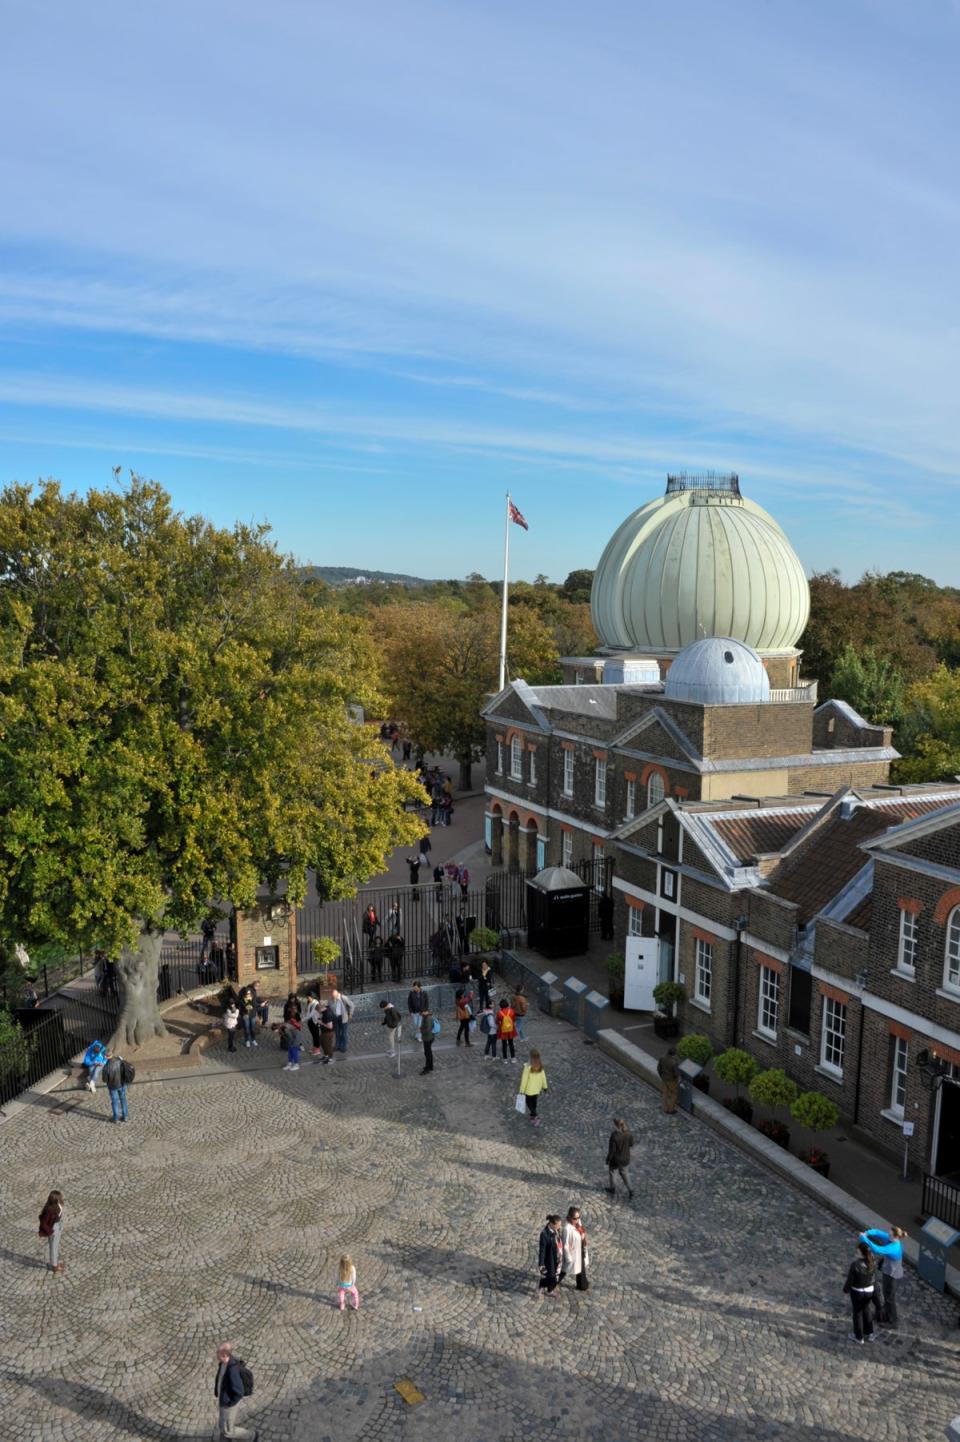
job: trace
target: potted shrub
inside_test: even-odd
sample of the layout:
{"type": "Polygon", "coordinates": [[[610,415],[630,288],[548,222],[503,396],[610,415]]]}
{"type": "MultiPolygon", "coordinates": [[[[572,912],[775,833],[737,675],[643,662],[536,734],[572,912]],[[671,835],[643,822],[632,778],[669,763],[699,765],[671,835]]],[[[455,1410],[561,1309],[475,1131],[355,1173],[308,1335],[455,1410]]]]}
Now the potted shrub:
{"type": "Polygon", "coordinates": [[[622,1010],[624,1003],[624,993],[625,959],[623,954],[613,953],[606,958],[606,967],[608,975],[608,992],[610,1004],[622,1010]]]}
{"type": "Polygon", "coordinates": [[[498,953],[500,945],[500,934],[486,927],[476,927],[470,934],[471,946],[481,953],[498,953]]]}
{"type": "MultiPolygon", "coordinates": [[[[798,1095],[791,1107],[791,1115],[798,1124],[815,1133],[828,1130],[836,1126],[839,1119],[839,1109],[836,1104],[822,1093],[811,1091],[798,1095]]],[[[799,1158],[825,1177],[829,1177],[830,1163],[828,1153],[813,1145],[799,1154],[799,1158]]]]}
{"type": "Polygon", "coordinates": [[[724,1100],[724,1105],[737,1116],[748,1123],[752,1123],[753,1109],[749,1100],[741,1094],[741,1087],[749,1087],[759,1069],[756,1060],[742,1048],[730,1047],[714,1059],[714,1069],[723,1084],[735,1087],[735,1097],[724,1100]]]}
{"type": "Polygon", "coordinates": [[[653,997],[658,1009],[654,1014],[654,1033],[661,1038],[673,1038],[679,1033],[679,1022],[675,1013],[675,1007],[686,999],[686,992],[683,985],[674,981],[662,981],[653,989],[653,997]]]}
{"type": "MultiPolygon", "coordinates": [[[[677,1052],[680,1059],[684,1061],[688,1059],[705,1068],[713,1056],[713,1049],[710,1040],[706,1035],[693,1033],[683,1037],[677,1044],[677,1052]]],[[[709,1094],[709,1078],[705,1075],[701,1075],[692,1084],[704,1093],[709,1094]]]]}
{"type": "Polygon", "coordinates": [[[340,946],[330,937],[318,937],[311,940],[311,948],[318,971],[318,976],[313,980],[315,984],[321,987],[336,987],[337,981],[336,973],[328,969],[340,958],[340,946]]]}
{"type": "MultiPolygon", "coordinates": [[[[797,1086],[781,1068],[772,1068],[758,1074],[750,1085],[749,1091],[753,1102],[774,1112],[789,1109],[797,1097],[797,1086]]],[[[758,1129],[777,1144],[788,1150],[790,1136],[789,1129],[784,1121],[775,1115],[758,1123],[758,1129]]]]}

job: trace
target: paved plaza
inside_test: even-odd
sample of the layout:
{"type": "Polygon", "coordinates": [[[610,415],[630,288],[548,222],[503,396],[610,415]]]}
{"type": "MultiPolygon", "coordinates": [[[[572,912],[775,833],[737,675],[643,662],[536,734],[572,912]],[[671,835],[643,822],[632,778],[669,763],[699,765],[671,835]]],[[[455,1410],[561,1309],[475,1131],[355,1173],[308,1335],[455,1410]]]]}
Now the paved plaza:
{"type": "Polygon", "coordinates": [[[419,1076],[420,1053],[407,1046],[400,1080],[392,1075],[375,1022],[354,1025],[349,1059],[288,1073],[269,1038],[255,1050],[212,1049],[197,1070],[135,1083],[127,1126],[111,1125],[107,1095],[64,1090],[39,1098],[0,1131],[1,1438],[21,1442],[183,1442],[212,1436],[215,1343],[229,1337],[256,1374],[248,1415],[264,1442],[627,1442],[714,1442],[770,1438],[793,1442],[933,1442],[959,1407],[956,1305],[919,1285],[912,1270],[902,1284],[903,1334],[860,1349],[847,1342],[848,1311],[840,1290],[854,1240],[846,1228],[696,1121],[661,1115],[657,1097],[562,1022],[537,1016],[527,1029],[544,1055],[550,1083],[539,1132],[512,1108],[520,1069],[455,1048],[446,1017],[433,1076],[419,1076]],[[565,1287],[558,1302],[537,1299],[536,1244],[544,1216],[580,1204],[592,1251],[592,1290],[584,1297],[565,1287]],[[636,1137],[634,1202],[611,1201],[602,1189],[610,1118],[626,1115],[636,1137]],[[66,1193],[63,1277],[47,1274],[36,1233],[39,1208],[53,1185],[66,1193]],[[362,1309],[339,1314],[334,1301],[338,1257],[346,1249],[355,1257],[362,1309]],[[409,1407],[393,1386],[411,1379],[426,1400],[409,1407]]]}

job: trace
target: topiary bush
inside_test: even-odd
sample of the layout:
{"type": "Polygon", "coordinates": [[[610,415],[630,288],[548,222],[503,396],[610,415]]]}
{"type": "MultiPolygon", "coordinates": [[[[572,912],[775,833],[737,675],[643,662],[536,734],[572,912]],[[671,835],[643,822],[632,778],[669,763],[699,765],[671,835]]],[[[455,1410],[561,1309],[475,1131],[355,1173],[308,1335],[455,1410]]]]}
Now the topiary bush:
{"type": "Polygon", "coordinates": [[[311,940],[311,949],[319,970],[329,970],[340,957],[341,951],[339,944],[330,937],[318,937],[311,940]]]}
{"type": "Polygon", "coordinates": [[[677,1042],[677,1052],[682,1061],[688,1059],[703,1067],[707,1066],[713,1055],[712,1044],[706,1035],[693,1033],[685,1036],[677,1042]]]}
{"type": "Polygon", "coordinates": [[[484,927],[477,927],[472,932],[470,936],[472,946],[482,952],[492,952],[499,948],[500,940],[499,933],[484,927]]]}
{"type": "Polygon", "coordinates": [[[750,1098],[755,1104],[774,1110],[789,1108],[797,1097],[797,1085],[779,1068],[771,1068],[758,1074],[749,1085],[750,1098]]]}
{"type": "Polygon", "coordinates": [[[605,966],[610,978],[615,981],[623,982],[625,975],[625,958],[623,954],[619,953],[612,953],[606,959],[605,966]]]}
{"type": "Polygon", "coordinates": [[[751,1055],[741,1048],[730,1047],[715,1058],[714,1067],[716,1074],[725,1085],[734,1086],[739,1099],[741,1087],[749,1087],[759,1069],[757,1063],[751,1055]]]}
{"type": "Polygon", "coordinates": [[[653,997],[658,1007],[662,1009],[668,1017],[672,1017],[676,1006],[686,1000],[686,990],[683,985],[675,981],[664,981],[657,984],[653,990],[653,997]]]}
{"type": "Polygon", "coordinates": [[[810,1091],[798,1095],[791,1106],[791,1116],[798,1124],[814,1132],[826,1131],[836,1126],[839,1119],[839,1109],[835,1103],[820,1092],[810,1091]]]}

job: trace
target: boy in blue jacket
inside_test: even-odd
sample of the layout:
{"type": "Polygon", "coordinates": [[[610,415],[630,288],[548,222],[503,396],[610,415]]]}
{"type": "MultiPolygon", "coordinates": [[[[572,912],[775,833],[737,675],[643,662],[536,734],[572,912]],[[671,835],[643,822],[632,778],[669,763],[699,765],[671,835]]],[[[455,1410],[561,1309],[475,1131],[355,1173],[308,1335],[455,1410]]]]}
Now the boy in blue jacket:
{"type": "Polygon", "coordinates": [[[104,1044],[95,1039],[89,1046],[83,1057],[83,1065],[86,1070],[86,1079],[83,1086],[92,1093],[96,1091],[96,1084],[107,1061],[107,1055],[104,1044]]]}

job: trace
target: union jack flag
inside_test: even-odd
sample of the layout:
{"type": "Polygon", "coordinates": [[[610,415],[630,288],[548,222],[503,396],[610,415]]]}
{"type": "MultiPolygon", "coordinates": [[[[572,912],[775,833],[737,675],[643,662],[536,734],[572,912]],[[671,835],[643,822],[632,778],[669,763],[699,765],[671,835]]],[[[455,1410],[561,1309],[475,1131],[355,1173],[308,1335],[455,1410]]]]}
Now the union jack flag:
{"type": "Polygon", "coordinates": [[[509,503],[509,514],[510,520],[521,526],[525,530],[529,529],[528,524],[522,514],[511,500],[509,503]]]}

